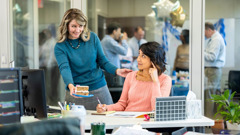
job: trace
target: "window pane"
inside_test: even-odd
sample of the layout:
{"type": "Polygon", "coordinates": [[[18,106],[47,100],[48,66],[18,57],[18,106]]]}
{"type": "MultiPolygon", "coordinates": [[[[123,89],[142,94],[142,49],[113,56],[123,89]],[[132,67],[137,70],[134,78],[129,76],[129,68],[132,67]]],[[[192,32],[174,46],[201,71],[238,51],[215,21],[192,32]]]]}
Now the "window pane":
{"type": "Polygon", "coordinates": [[[34,61],[35,57],[39,58],[39,67],[45,71],[46,90],[47,102],[48,105],[57,105],[57,101],[63,101],[65,92],[65,86],[60,78],[60,75],[55,58],[53,50],[56,43],[57,33],[57,29],[65,11],[70,8],[70,0],[38,0],[38,3],[31,0],[12,0],[12,11],[13,25],[12,29],[13,37],[13,50],[12,55],[15,62],[15,67],[19,67],[38,68],[38,67],[34,67],[36,61],[34,61]],[[34,41],[39,38],[39,45],[34,46],[34,41]],[[38,20],[37,29],[34,29],[34,21],[38,20]],[[34,37],[34,34],[37,30],[39,33],[38,37],[34,37]],[[35,49],[39,52],[39,56],[33,53],[35,49]],[[38,8],[38,14],[34,15],[35,8],[38,8]],[[39,5],[33,5],[37,3],[39,5]]]}
{"type": "Polygon", "coordinates": [[[15,66],[18,67],[32,67],[33,69],[33,59],[34,55],[33,53],[34,45],[34,41],[33,32],[34,34],[33,27],[33,1],[23,0],[13,0],[12,4],[13,26],[13,51],[13,59],[15,62],[15,66]]]}
{"type": "Polygon", "coordinates": [[[240,67],[239,60],[240,56],[239,51],[240,46],[239,41],[240,28],[238,24],[240,23],[239,18],[240,1],[236,0],[206,0],[205,3],[206,6],[205,17],[206,22],[209,22],[213,24],[216,31],[213,32],[209,30],[207,26],[205,26],[205,38],[206,36],[205,45],[204,55],[205,61],[205,100],[205,115],[211,118],[216,118],[212,116],[216,113],[217,107],[213,104],[206,100],[210,98],[209,94],[219,94],[225,90],[229,88],[233,91],[237,91],[236,97],[238,97],[240,88],[239,79],[237,84],[233,81],[229,82],[228,81],[231,70],[238,70],[239,72],[240,67]],[[223,39],[224,45],[220,45],[223,39]],[[219,38],[217,33],[221,34],[219,38]],[[226,10],[222,10],[223,7],[226,10]],[[234,87],[231,86],[234,85],[234,87]]]}
{"type": "Polygon", "coordinates": [[[56,43],[57,39],[57,30],[63,15],[66,10],[70,8],[70,0],[61,0],[57,1],[49,0],[43,0],[41,4],[38,9],[39,21],[39,66],[40,68],[45,70],[46,86],[47,105],[57,105],[58,100],[59,101],[64,101],[65,87],[63,83],[62,79],[60,79],[60,75],[57,63],[55,58],[54,51],[54,47],[56,43]]]}
{"type": "MultiPolygon", "coordinates": [[[[180,36],[181,32],[185,29],[189,30],[189,0],[180,0],[182,1],[174,0],[159,1],[157,0],[108,0],[87,0],[87,14],[89,21],[89,28],[93,31],[98,34],[101,41],[107,33],[107,27],[110,23],[115,22],[119,23],[122,27],[122,32],[126,32],[128,36],[128,54],[125,56],[120,56],[121,61],[121,67],[130,68],[134,70],[138,70],[136,60],[134,61],[134,52],[138,53],[138,47],[134,49],[130,47],[130,41],[134,36],[134,30],[137,26],[141,26],[145,31],[144,39],[147,41],[155,41],[163,45],[166,52],[166,56],[167,68],[166,74],[172,75],[173,70],[177,70],[174,67],[174,62],[177,55],[177,57],[176,67],[182,71],[188,71],[186,72],[178,72],[178,82],[176,82],[176,85],[180,85],[180,87],[187,87],[186,89],[188,90],[188,81],[189,59],[189,43],[182,43],[180,36]],[[124,59],[132,62],[130,66],[124,63],[124,59]],[[179,50],[177,54],[177,48],[182,45],[179,50]]],[[[110,83],[110,92],[112,86],[111,80],[106,80],[110,83]]],[[[117,87],[121,84],[116,84],[117,87]]]]}

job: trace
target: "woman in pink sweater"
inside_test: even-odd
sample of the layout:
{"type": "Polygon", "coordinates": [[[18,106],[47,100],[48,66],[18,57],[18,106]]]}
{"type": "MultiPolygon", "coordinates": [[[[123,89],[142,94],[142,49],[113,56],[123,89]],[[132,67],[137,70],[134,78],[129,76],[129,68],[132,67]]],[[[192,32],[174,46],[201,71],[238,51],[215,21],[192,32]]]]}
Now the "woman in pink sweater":
{"type": "Polygon", "coordinates": [[[102,105],[98,104],[97,108],[97,112],[112,111],[151,111],[155,109],[155,101],[156,97],[167,97],[170,95],[171,85],[171,79],[168,75],[162,74],[166,69],[165,64],[166,66],[165,59],[165,54],[164,50],[159,43],[155,42],[148,42],[141,45],[139,49],[139,55],[137,59],[139,71],[135,71],[128,74],[125,80],[121,96],[118,102],[114,104],[110,105],[102,105]]]}

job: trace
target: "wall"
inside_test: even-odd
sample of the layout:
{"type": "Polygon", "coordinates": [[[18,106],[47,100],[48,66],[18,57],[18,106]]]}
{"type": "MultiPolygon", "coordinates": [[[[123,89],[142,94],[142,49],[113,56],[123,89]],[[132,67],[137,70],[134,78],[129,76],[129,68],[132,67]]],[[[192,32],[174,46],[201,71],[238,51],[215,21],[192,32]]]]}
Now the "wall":
{"type": "Polygon", "coordinates": [[[119,0],[108,0],[108,17],[120,17],[139,16],[145,16],[147,14],[151,13],[152,10],[151,7],[154,2],[157,2],[157,0],[119,0]],[[122,7],[125,6],[124,8],[122,7]]]}

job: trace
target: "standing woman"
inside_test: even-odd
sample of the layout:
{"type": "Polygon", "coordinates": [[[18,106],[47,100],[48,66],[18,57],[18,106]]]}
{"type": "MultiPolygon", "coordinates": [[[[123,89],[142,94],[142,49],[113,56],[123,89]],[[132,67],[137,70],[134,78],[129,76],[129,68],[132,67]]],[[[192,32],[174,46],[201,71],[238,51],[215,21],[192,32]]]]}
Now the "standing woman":
{"type": "Polygon", "coordinates": [[[183,30],[182,31],[182,32],[180,36],[180,38],[182,42],[182,44],[178,46],[176,53],[176,54],[173,70],[175,70],[177,72],[181,71],[185,71],[189,72],[189,30],[185,29],[183,30]]]}
{"type": "Polygon", "coordinates": [[[66,94],[65,101],[83,105],[84,105],[86,109],[93,110],[98,103],[95,97],[97,97],[105,104],[112,104],[113,102],[106,83],[102,69],[103,69],[112,74],[116,74],[124,77],[132,70],[124,69],[118,69],[107,60],[103,52],[99,38],[96,34],[88,30],[88,24],[87,17],[83,14],[81,10],[73,8],[66,11],[63,17],[60,25],[58,29],[58,41],[56,45],[54,50],[59,69],[64,81],[66,85],[66,94]],[[95,96],[88,98],[78,98],[72,94],[75,94],[76,85],[89,86],[89,94],[93,94],[95,96]]]}

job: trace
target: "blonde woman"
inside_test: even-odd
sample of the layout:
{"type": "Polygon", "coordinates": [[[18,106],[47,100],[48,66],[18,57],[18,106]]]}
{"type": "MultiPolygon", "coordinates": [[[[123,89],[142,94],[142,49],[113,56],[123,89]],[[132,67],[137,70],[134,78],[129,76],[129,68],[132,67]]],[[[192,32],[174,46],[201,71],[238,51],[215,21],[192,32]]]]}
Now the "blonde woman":
{"type": "Polygon", "coordinates": [[[66,85],[66,101],[78,104],[84,105],[86,109],[94,110],[98,103],[96,97],[97,97],[105,104],[112,104],[113,102],[106,83],[102,69],[110,73],[119,75],[124,77],[132,70],[124,69],[118,69],[107,60],[103,52],[99,38],[96,34],[88,30],[88,24],[87,17],[83,14],[81,10],[72,8],[66,11],[63,17],[60,25],[58,29],[58,41],[56,45],[54,50],[59,69],[64,81],[66,85]],[[95,97],[84,98],[78,98],[72,94],[75,94],[76,85],[89,86],[89,94],[93,94],[95,97]]]}

